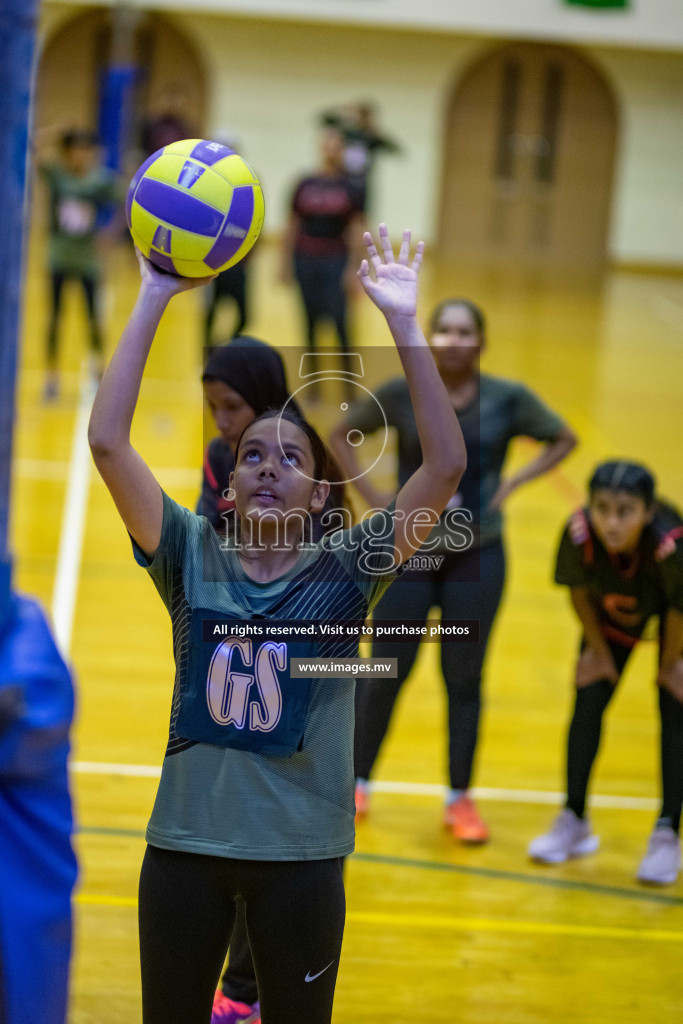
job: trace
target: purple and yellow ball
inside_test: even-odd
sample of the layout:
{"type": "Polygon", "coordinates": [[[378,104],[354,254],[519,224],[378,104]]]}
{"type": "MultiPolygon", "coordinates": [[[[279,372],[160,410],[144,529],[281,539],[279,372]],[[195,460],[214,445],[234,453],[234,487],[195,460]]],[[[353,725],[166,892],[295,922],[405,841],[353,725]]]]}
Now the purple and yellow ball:
{"type": "Polygon", "coordinates": [[[237,263],[247,254],[257,240],[263,224],[264,204],[261,186],[254,172],[240,156],[220,143],[197,139],[189,139],[173,143],[156,152],[143,163],[132,179],[126,201],[126,216],[134,242],[143,254],[158,267],[168,272],[189,277],[201,277],[220,272],[237,263]]]}

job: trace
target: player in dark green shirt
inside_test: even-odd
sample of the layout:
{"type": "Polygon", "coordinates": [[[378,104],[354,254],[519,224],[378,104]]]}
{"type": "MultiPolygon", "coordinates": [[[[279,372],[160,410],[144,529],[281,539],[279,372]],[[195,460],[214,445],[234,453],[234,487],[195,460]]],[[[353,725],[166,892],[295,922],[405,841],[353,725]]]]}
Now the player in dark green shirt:
{"type": "Polygon", "coordinates": [[[653,615],[659,618],[660,640],[658,678],[661,723],[662,809],[636,877],[649,884],[668,884],[676,880],[681,865],[680,824],[683,790],[683,522],[675,509],[655,499],[655,482],[650,470],[626,460],[601,464],[591,477],[589,506],[575,512],[564,529],[557,558],[555,581],[570,588],[571,600],[584,634],[575,673],[576,701],[568,738],[567,765],[567,804],[548,833],[530,843],[530,857],[543,863],[557,863],[595,851],[599,843],[585,814],[587,788],[600,741],[602,717],[632,651],[653,615]]]}
{"type": "Polygon", "coordinates": [[[410,233],[406,231],[396,260],[384,225],[380,226],[381,257],[366,233],[367,257],[359,271],[361,285],[386,318],[406,374],[420,432],[423,461],[388,509],[312,544],[302,540],[302,524],[323,509],[330,484],[322,478],[325,447],[309,425],[296,418],[265,414],[247,425],[237,446],[231,483],[240,529],[237,542],[224,546],[207,520],[173,503],[130,443],[130,429],[146,360],[164,309],[173,295],[205,282],[161,274],[140,256],[142,283],[139,298],[95,397],[89,435],[95,461],[134,542],[136,557],[148,570],[171,615],[176,671],[168,745],[147,837],[139,900],[144,1024],[207,1022],[235,916],[235,898],[244,898],[264,1024],[329,1024],[344,923],[344,900],[340,858],[353,849],[353,674],[345,666],[358,649],[358,635],[369,611],[403,564],[426,538],[462,477],[467,458],[459,424],[416,320],[417,280],[423,246],[410,258],[410,233]],[[334,657],[336,672],[306,680],[290,676],[290,657],[334,657]],[[353,626],[355,634],[320,642],[306,641],[301,631],[321,623],[332,629],[353,626]],[[282,639],[259,638],[264,629],[283,630],[282,639]],[[293,625],[303,639],[287,639],[293,625]]]}
{"type": "MultiPolygon", "coordinates": [[[[484,316],[470,301],[455,299],[442,302],[433,312],[430,324],[430,342],[438,370],[460,421],[468,453],[468,469],[427,544],[433,566],[421,567],[411,560],[397,583],[375,609],[374,622],[411,620],[424,624],[431,607],[440,606],[443,620],[477,620],[479,632],[478,642],[441,641],[442,668],[448,696],[450,788],[443,820],[459,841],[479,843],[488,840],[489,830],[467,792],[471,780],[481,708],[481,677],[487,642],[501,598],[505,574],[502,505],[511,492],[557,465],[577,443],[571,429],[524,384],[479,372],[479,357],[486,335],[484,316]],[[543,450],[511,477],[502,476],[508,445],[516,436],[527,436],[543,443],[543,450]]],[[[352,406],[330,440],[340,463],[371,507],[383,507],[389,497],[378,492],[362,473],[352,443],[346,441],[350,431],[367,435],[388,426],[395,427],[398,452],[398,486],[402,486],[422,459],[413,406],[403,379],[397,377],[378,388],[373,396],[352,406]]],[[[357,681],[356,742],[357,806],[361,816],[369,806],[368,781],[387,729],[400,688],[412,669],[419,647],[419,638],[393,646],[375,640],[373,656],[398,655],[398,679],[357,681]]]]}
{"type": "Polygon", "coordinates": [[[49,193],[49,225],[47,257],[51,288],[52,304],[47,340],[47,363],[48,373],[45,391],[46,398],[56,397],[58,387],[57,367],[58,359],[58,336],[64,283],[69,280],[77,281],[82,287],[86,303],[90,337],[90,345],[96,364],[96,374],[101,376],[103,349],[98,305],[101,264],[95,241],[102,228],[102,217],[122,198],[115,174],[98,161],[98,138],[93,132],[72,130],[61,135],[59,160],[39,162],[38,168],[47,185],[49,193]]]}

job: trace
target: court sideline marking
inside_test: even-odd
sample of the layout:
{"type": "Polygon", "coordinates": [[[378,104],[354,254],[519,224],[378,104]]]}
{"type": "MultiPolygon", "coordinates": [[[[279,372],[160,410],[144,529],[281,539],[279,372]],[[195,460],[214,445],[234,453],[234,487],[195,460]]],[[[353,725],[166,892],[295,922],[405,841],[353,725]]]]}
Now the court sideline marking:
{"type": "MultiPolygon", "coordinates": [[[[559,792],[485,787],[473,787],[470,792],[475,799],[517,803],[535,804],[557,806],[564,800],[565,794],[559,792]]],[[[100,762],[72,761],[70,767],[73,772],[81,774],[112,775],[139,778],[160,778],[161,766],[100,762]]],[[[445,797],[446,789],[443,785],[392,781],[377,781],[370,784],[371,792],[405,795],[445,797]]],[[[591,806],[612,809],[653,811],[658,809],[660,802],[654,798],[635,797],[615,795],[594,795],[588,799],[591,806]]]]}
{"type": "Polygon", "coordinates": [[[87,429],[96,389],[88,373],[82,369],[79,402],[73,433],[65,499],[64,503],[51,610],[55,638],[63,656],[68,657],[70,649],[79,579],[91,470],[91,459],[87,436],[87,429]]]}

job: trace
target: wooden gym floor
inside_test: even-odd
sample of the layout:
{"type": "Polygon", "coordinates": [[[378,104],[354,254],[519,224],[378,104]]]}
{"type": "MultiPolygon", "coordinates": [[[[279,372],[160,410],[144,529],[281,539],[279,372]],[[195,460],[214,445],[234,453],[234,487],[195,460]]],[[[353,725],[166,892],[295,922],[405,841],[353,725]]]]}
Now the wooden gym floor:
{"type": "MultiPolygon", "coordinates": [[[[424,274],[422,310],[450,293],[471,294],[490,315],[489,345],[482,364],[486,370],[524,380],[567,418],[580,435],[581,445],[560,470],[513,495],[507,510],[510,571],[506,598],[492,643],[487,672],[487,705],[476,780],[493,841],[483,849],[458,847],[440,827],[441,786],[445,780],[444,700],[435,645],[424,646],[379,763],[371,817],[359,828],[356,854],[348,864],[348,916],[334,1024],[411,1024],[416,1021],[492,1024],[636,1024],[678,1022],[683,1000],[683,887],[648,890],[633,881],[658,805],[653,644],[638,649],[611,712],[592,791],[599,796],[592,814],[603,848],[592,858],[545,870],[528,863],[525,852],[529,840],[549,825],[562,789],[562,750],[570,700],[570,669],[578,632],[565,593],[551,583],[554,551],[563,519],[582,498],[584,482],[597,461],[617,454],[642,459],[656,470],[663,494],[683,506],[680,381],[683,377],[683,279],[613,274],[588,292],[566,288],[533,289],[522,281],[456,279],[428,253],[424,274]]],[[[41,401],[43,340],[47,308],[39,236],[31,241],[17,415],[13,524],[18,584],[50,607],[57,587],[60,633],[70,644],[79,687],[73,770],[81,877],[75,901],[76,935],[71,1024],[133,1024],[140,1019],[135,893],[146,825],[165,744],[173,672],[168,617],[145,573],[134,565],[127,536],[82,447],[87,401],[83,313],[78,295],[68,302],[62,333],[62,395],[51,405],[41,401]]],[[[198,294],[174,299],[152,353],[135,426],[134,440],[174,498],[193,507],[199,486],[203,428],[198,294]]],[[[297,296],[276,281],[276,253],[264,243],[253,257],[255,335],[285,346],[299,342],[297,296]]],[[[110,253],[105,299],[108,349],[113,346],[134,300],[137,270],[128,246],[110,253]]],[[[374,309],[360,296],[354,314],[359,346],[388,342],[374,309]]],[[[338,416],[336,395],[317,413],[324,429],[338,416]]],[[[511,466],[531,457],[532,444],[519,441],[511,455],[511,466]]],[[[388,483],[392,464],[385,458],[380,469],[388,483]]]]}

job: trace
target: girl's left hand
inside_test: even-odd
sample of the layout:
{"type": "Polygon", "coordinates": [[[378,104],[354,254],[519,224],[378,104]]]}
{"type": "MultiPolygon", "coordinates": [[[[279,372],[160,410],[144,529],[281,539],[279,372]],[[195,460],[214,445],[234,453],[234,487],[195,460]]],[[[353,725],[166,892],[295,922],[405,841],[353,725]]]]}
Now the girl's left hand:
{"type": "Polygon", "coordinates": [[[382,252],[380,256],[370,232],[365,232],[363,238],[367,249],[368,259],[363,261],[357,275],[366,293],[387,319],[396,317],[415,318],[417,311],[417,290],[418,275],[424,251],[424,242],[418,243],[414,257],[410,260],[411,231],[404,231],[398,259],[395,260],[386,224],[379,224],[380,245],[382,252]],[[370,272],[370,266],[374,271],[374,279],[370,272]]]}

